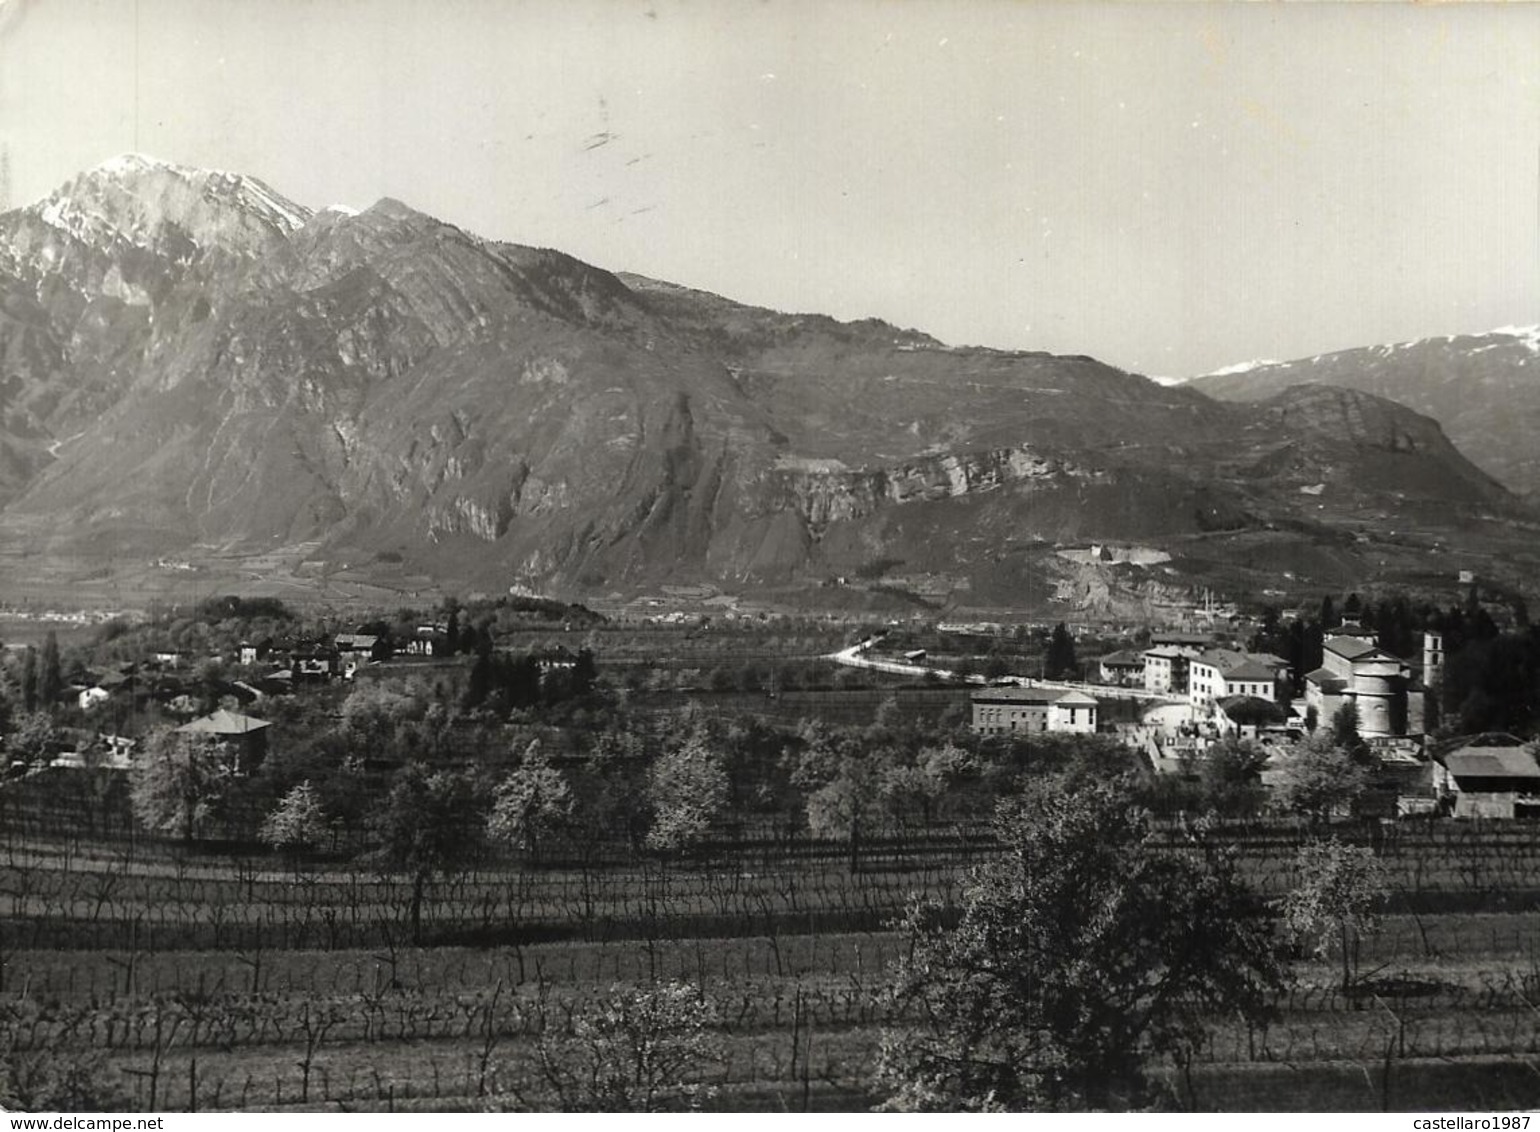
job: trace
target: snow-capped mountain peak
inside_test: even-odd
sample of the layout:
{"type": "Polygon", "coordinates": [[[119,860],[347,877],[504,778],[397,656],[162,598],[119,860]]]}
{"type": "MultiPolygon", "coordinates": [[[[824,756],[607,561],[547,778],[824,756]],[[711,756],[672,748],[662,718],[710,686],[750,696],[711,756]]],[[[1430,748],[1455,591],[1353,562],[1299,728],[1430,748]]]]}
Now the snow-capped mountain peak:
{"type": "Polygon", "coordinates": [[[285,239],[309,220],[311,211],[290,201],[255,177],[216,170],[191,168],[140,154],[125,154],[110,159],[71,180],[29,208],[43,222],[89,244],[123,242],[159,251],[215,246],[241,255],[263,252],[275,239],[285,239]]]}

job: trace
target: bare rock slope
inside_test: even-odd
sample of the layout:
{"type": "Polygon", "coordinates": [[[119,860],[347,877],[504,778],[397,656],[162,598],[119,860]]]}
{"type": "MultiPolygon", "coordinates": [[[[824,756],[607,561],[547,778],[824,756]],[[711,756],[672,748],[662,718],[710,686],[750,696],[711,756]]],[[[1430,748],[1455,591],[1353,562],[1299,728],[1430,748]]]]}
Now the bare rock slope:
{"type": "Polygon", "coordinates": [[[197,546],[243,553],[306,540],[362,557],[387,551],[447,579],[573,588],[634,587],[669,578],[780,585],[894,560],[917,570],[990,570],[1029,543],[1092,539],[1181,540],[1289,525],[1313,539],[1384,504],[1439,514],[1527,514],[1506,490],[1463,458],[1431,420],[1359,391],[1291,392],[1256,406],[1219,403],[1190,388],[1166,388],[1087,358],[947,347],[916,331],[761,310],[672,284],[603,271],[557,252],[488,241],[388,199],[361,213],[300,207],[256,179],[127,157],[80,175],[41,202],[0,216],[0,527],[35,544],[123,555],[197,546]]]}

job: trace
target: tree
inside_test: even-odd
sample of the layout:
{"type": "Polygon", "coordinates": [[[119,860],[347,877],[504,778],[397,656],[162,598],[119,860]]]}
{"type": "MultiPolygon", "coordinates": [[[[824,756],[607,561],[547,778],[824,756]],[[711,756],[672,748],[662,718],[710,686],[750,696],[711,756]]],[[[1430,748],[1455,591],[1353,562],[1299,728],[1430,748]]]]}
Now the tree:
{"type": "Polygon", "coordinates": [[[380,842],[376,857],[384,866],[405,872],[411,880],[410,915],[413,940],[421,943],[422,908],[427,885],[435,875],[453,872],[471,858],[477,846],[476,829],[482,824],[477,815],[477,803],[469,780],[462,774],[446,771],[432,771],[418,762],[398,770],[387,797],[375,817],[374,831],[380,842]]]}
{"type": "Polygon", "coordinates": [[[163,728],[149,734],[143,742],[131,772],[130,793],[133,810],[140,823],[151,831],[179,834],[185,842],[191,842],[218,811],[231,776],[214,746],[163,728]]]}
{"type": "Polygon", "coordinates": [[[1362,795],[1369,785],[1370,771],[1349,751],[1336,745],[1332,733],[1319,730],[1300,741],[1287,745],[1279,756],[1280,767],[1276,797],[1281,808],[1322,821],[1329,820],[1335,811],[1349,807],[1362,795]]]}
{"type": "Polygon", "coordinates": [[[880,814],[881,789],[876,761],[860,750],[847,747],[840,752],[836,772],[807,796],[806,813],[809,830],[816,837],[848,841],[851,872],[858,869],[862,838],[880,814]]]}
{"type": "Polygon", "coordinates": [[[307,779],[288,791],[263,821],[259,830],[259,838],[273,848],[290,855],[297,860],[298,855],[316,848],[329,836],[330,828],[319,792],[307,779]]]}
{"type": "Polygon", "coordinates": [[[58,742],[58,731],[51,715],[44,711],[31,711],[20,716],[7,737],[6,743],[11,756],[35,765],[45,764],[56,751],[58,742]]]}
{"type": "Polygon", "coordinates": [[[1284,985],[1285,967],[1265,904],[1242,883],[1229,856],[1212,843],[1203,824],[1188,827],[1190,844],[1179,851],[1155,847],[1149,815],[1134,804],[1129,779],[1085,783],[1073,793],[1052,781],[1032,786],[1019,802],[1002,807],[996,824],[1005,852],[970,875],[955,922],[939,905],[915,903],[907,916],[908,949],[894,976],[894,1008],[915,1020],[909,1028],[884,1033],[877,1077],[891,1092],[887,1108],[907,1110],[1069,1110],[1140,1106],[1152,1099],[1147,1066],[1166,1058],[1185,1070],[1205,1038],[1208,1019],[1239,1014],[1250,1022],[1266,1017],[1268,997],[1284,985]]]}
{"type": "Polygon", "coordinates": [[[1356,702],[1351,699],[1346,699],[1332,716],[1332,741],[1335,746],[1356,755],[1367,748],[1359,733],[1360,717],[1356,702]]]}
{"type": "Polygon", "coordinates": [[[482,704],[493,690],[497,666],[490,647],[478,651],[468,676],[462,703],[467,708],[475,708],[482,704]]]}
{"type": "Polygon", "coordinates": [[[1211,747],[1200,763],[1199,775],[1207,803],[1214,811],[1225,816],[1241,817],[1254,816],[1262,809],[1263,791],[1260,778],[1261,771],[1268,760],[1268,754],[1253,743],[1233,738],[1228,738],[1211,747]]]}
{"type": "Polygon", "coordinates": [[[704,732],[698,728],[683,741],[666,749],[652,767],[648,783],[648,796],[652,806],[653,820],[645,841],[650,849],[677,850],[689,847],[703,840],[711,825],[726,809],[730,783],[720,754],[711,747],[704,732]]]}
{"type": "Polygon", "coordinates": [[[20,680],[23,709],[27,712],[36,711],[38,706],[38,679],[36,650],[29,645],[24,652],[20,680]]]}
{"type": "Polygon", "coordinates": [[[491,840],[515,847],[527,854],[531,860],[538,860],[540,842],[549,833],[559,830],[571,816],[574,803],[573,793],[565,776],[544,756],[539,740],[534,740],[524,752],[520,765],[509,773],[494,791],[492,808],[487,820],[487,833],[491,840]]]}
{"type": "Polygon", "coordinates": [[[1289,931],[1316,954],[1324,956],[1335,947],[1340,956],[1343,992],[1351,991],[1357,974],[1362,937],[1378,928],[1378,912],[1388,892],[1384,867],[1369,847],[1346,845],[1334,839],[1303,845],[1294,861],[1301,880],[1284,901],[1284,921],[1289,931]]]}
{"type": "Polygon", "coordinates": [[[46,635],[41,657],[37,696],[39,704],[43,710],[53,710],[63,692],[63,683],[57,634],[51,630],[46,635]]]}
{"type": "Polygon", "coordinates": [[[695,987],[678,981],[642,988],[612,987],[606,996],[574,1016],[570,1032],[562,1032],[549,1020],[536,1048],[540,1079],[532,1086],[508,1076],[501,1088],[519,1107],[567,1112],[661,1112],[695,1110],[714,1095],[716,1088],[699,1080],[703,1069],[721,1060],[721,1043],[711,1032],[720,1019],[695,987]]]}
{"type": "Polygon", "coordinates": [[[1067,679],[1079,674],[1074,639],[1062,622],[1055,626],[1050,638],[1044,661],[1044,679],[1067,679]]]}
{"type": "Polygon", "coordinates": [[[1318,620],[1322,629],[1327,631],[1341,626],[1341,620],[1336,612],[1332,598],[1329,594],[1322,597],[1318,620]]]}
{"type": "Polygon", "coordinates": [[[634,852],[641,848],[649,812],[647,794],[647,755],[645,741],[633,730],[613,727],[597,735],[586,762],[580,765],[571,782],[575,796],[572,821],[581,829],[583,848],[594,847],[604,839],[620,837],[634,852]]]}
{"type": "Polygon", "coordinates": [[[576,697],[588,696],[594,689],[598,676],[597,666],[594,655],[591,649],[584,647],[577,652],[570,679],[572,695],[576,697]]]}

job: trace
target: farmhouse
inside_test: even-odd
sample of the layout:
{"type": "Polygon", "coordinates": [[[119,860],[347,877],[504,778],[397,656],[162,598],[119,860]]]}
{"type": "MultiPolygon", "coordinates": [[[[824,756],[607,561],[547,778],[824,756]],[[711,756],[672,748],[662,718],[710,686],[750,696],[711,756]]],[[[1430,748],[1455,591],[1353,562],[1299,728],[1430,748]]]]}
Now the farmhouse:
{"type": "Polygon", "coordinates": [[[1505,733],[1487,733],[1454,741],[1434,754],[1434,786],[1456,817],[1504,818],[1540,815],[1540,766],[1534,748],[1516,737],[1505,733]]]}
{"type": "Polygon", "coordinates": [[[294,647],[289,653],[289,664],[293,680],[298,681],[326,682],[341,672],[341,662],[337,650],[321,643],[303,643],[294,647]]]}
{"type": "Polygon", "coordinates": [[[360,664],[388,658],[391,652],[390,644],[376,634],[350,633],[336,635],[332,645],[345,663],[349,661],[360,664]]]}
{"type": "Polygon", "coordinates": [[[108,701],[111,694],[109,690],[99,685],[92,685],[78,690],[77,702],[79,709],[83,712],[91,711],[108,701]]]}
{"type": "Polygon", "coordinates": [[[1142,686],[1144,681],[1145,659],[1143,654],[1130,651],[1117,651],[1102,657],[1099,662],[1099,675],[1104,683],[1121,686],[1142,686]]]}
{"type": "Polygon", "coordinates": [[[996,687],[974,693],[971,697],[973,711],[972,730],[981,734],[1037,733],[1046,732],[1089,734],[1096,732],[1098,703],[1094,698],[1081,692],[1042,688],[996,687]]]}
{"type": "Polygon", "coordinates": [[[271,723],[222,709],[175,729],[175,733],[185,737],[190,741],[209,744],[219,752],[221,760],[232,774],[241,775],[251,773],[259,766],[266,754],[267,740],[266,732],[271,723]]]}
{"type": "Polygon", "coordinates": [[[400,647],[398,651],[406,655],[431,657],[435,655],[441,655],[447,650],[447,627],[429,624],[416,626],[412,634],[400,647]]]}
{"type": "Polygon", "coordinates": [[[247,641],[242,641],[239,646],[239,664],[249,666],[266,662],[273,648],[273,640],[269,637],[255,642],[247,641]]]}

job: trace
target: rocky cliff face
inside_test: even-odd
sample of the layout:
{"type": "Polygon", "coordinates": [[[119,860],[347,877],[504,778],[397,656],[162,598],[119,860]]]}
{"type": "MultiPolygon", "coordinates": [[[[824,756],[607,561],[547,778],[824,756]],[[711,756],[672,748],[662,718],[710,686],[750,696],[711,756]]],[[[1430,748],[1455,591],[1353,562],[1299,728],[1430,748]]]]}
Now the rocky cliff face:
{"type": "Polygon", "coordinates": [[[898,462],[888,467],[852,469],[816,461],[795,462],[778,466],[769,471],[763,501],[772,511],[788,511],[798,516],[814,534],[820,534],[833,523],[864,519],[889,505],[950,499],[1038,481],[1045,482],[1094,476],[1065,460],[1040,453],[1026,446],[972,452],[937,454],[898,462]]]}
{"type": "Polygon", "coordinates": [[[776,582],[825,576],[886,556],[929,570],[1001,560],[1020,539],[1174,537],[1289,521],[1329,522],[1328,496],[1303,513],[1297,491],[1312,477],[1345,474],[1356,482],[1354,503],[1413,490],[1433,503],[1515,507],[1505,492],[1465,462],[1429,421],[1371,397],[1330,391],[1251,407],[1221,405],[1188,389],[1167,389],[1088,359],[946,347],[913,330],[764,311],[638,276],[618,277],[556,252],[490,242],[388,200],[360,214],[303,209],[254,179],[126,158],[80,176],[40,203],[0,218],[0,523],[52,544],[158,555],[192,545],[239,553],[310,540],[353,558],[388,550],[456,582],[625,587],[668,578],[776,582]]]}

